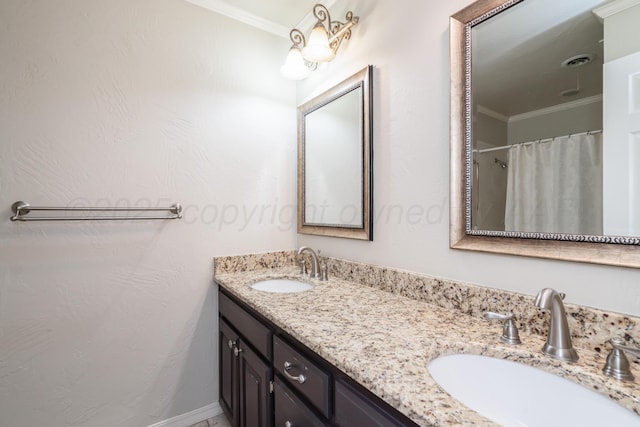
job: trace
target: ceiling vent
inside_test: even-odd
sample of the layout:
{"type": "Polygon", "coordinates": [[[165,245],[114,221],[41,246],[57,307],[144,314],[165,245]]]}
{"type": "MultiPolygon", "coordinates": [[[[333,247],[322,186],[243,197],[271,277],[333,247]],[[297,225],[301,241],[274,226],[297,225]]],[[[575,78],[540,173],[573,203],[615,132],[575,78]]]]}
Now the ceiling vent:
{"type": "Polygon", "coordinates": [[[563,67],[574,68],[579,67],[585,65],[593,60],[594,56],[590,54],[580,54],[582,55],[577,55],[567,59],[562,62],[561,65],[563,67]]]}

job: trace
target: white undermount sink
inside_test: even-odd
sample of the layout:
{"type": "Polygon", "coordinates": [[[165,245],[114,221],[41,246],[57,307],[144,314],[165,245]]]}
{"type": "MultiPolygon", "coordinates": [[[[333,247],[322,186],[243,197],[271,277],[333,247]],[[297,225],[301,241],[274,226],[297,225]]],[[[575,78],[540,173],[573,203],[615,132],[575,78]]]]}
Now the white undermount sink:
{"type": "Polygon", "coordinates": [[[270,280],[266,280],[258,282],[250,286],[254,289],[265,292],[278,293],[290,293],[303,292],[312,289],[314,285],[307,283],[289,279],[274,279],[270,280]]]}
{"type": "Polygon", "coordinates": [[[438,384],[453,397],[482,415],[504,426],[640,426],[640,417],[610,399],[566,379],[520,363],[484,356],[457,354],[437,358],[429,364],[429,372],[438,384]]]}

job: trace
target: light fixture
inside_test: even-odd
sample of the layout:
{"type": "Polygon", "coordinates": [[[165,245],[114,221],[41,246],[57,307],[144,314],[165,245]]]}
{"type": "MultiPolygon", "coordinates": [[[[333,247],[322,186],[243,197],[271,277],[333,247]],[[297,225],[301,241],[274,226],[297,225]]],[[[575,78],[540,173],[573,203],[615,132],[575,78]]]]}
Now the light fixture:
{"type": "Polygon", "coordinates": [[[297,29],[291,30],[290,37],[292,44],[284,64],[281,69],[281,73],[288,78],[298,80],[306,78],[310,72],[316,69],[318,63],[333,60],[342,41],[351,37],[351,28],[358,23],[359,18],[350,11],[345,15],[346,22],[332,21],[329,12],[323,4],[316,4],[313,9],[313,13],[317,21],[309,36],[308,43],[303,33],[297,29]]]}
{"type": "Polygon", "coordinates": [[[330,46],[328,34],[322,22],[318,21],[313,28],[306,46],[302,51],[305,59],[314,62],[327,62],[333,60],[335,57],[335,53],[330,46]]]}
{"type": "Polygon", "coordinates": [[[305,45],[305,38],[303,33],[296,29],[290,31],[290,38],[293,43],[286,58],[285,63],[281,68],[282,75],[289,79],[298,80],[306,78],[310,73],[312,71],[316,69],[317,65],[304,59],[302,49],[305,45]]]}

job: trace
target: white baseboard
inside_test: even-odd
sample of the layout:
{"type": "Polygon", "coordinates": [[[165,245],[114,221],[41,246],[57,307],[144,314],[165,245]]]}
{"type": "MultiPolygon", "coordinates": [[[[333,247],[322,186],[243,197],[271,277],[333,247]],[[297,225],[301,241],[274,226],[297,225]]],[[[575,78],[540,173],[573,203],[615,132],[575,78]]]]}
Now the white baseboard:
{"type": "Polygon", "coordinates": [[[149,427],[187,427],[204,420],[214,417],[223,413],[222,409],[218,402],[216,402],[197,409],[148,426],[149,427]]]}

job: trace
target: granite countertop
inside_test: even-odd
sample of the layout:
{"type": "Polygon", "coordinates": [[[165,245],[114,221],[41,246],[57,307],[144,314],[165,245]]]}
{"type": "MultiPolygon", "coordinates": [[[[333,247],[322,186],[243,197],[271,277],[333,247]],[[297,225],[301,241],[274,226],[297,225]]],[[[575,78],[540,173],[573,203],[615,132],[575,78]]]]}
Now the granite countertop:
{"type": "MultiPolygon", "coordinates": [[[[501,322],[490,323],[481,319],[375,288],[331,277],[325,282],[301,278],[296,267],[278,267],[239,272],[216,273],[215,280],[222,287],[258,311],[275,324],[421,426],[444,425],[465,425],[482,426],[495,424],[460,403],[441,389],[428,372],[428,363],[440,355],[463,353],[487,355],[521,362],[559,375],[611,397],[622,405],[640,415],[640,386],[635,383],[625,383],[605,377],[601,372],[606,355],[585,349],[577,349],[581,360],[574,364],[553,360],[540,352],[545,340],[542,336],[521,331],[522,344],[515,346],[504,344],[499,341],[502,328],[501,322]],[[276,278],[288,278],[315,283],[314,289],[300,293],[278,294],[254,290],[249,286],[256,281],[276,278]]],[[[640,376],[634,367],[634,374],[640,376]]]]}

